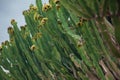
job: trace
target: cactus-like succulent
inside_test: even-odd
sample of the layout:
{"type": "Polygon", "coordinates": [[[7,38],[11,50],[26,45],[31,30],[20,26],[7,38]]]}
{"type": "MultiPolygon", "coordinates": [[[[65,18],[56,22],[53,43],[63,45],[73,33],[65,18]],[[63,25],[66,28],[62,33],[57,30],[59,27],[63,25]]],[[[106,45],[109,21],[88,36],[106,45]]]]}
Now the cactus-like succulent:
{"type": "Polygon", "coordinates": [[[12,27],[8,28],[9,37],[10,39],[4,42],[0,46],[0,80],[120,80],[120,67],[119,60],[120,56],[119,35],[120,30],[119,29],[119,17],[118,13],[120,9],[118,2],[118,0],[89,0],[91,1],[83,0],[49,0],[50,3],[46,4],[42,4],[41,0],[36,0],[37,6],[31,5],[28,10],[22,11],[25,18],[26,24],[25,26],[18,27],[16,22],[13,18],[11,21],[12,27]],[[4,70],[4,69],[10,71],[7,75],[4,70]],[[106,18],[109,16],[110,17],[110,21],[106,18]],[[113,4],[109,3],[112,1],[113,4]]]}

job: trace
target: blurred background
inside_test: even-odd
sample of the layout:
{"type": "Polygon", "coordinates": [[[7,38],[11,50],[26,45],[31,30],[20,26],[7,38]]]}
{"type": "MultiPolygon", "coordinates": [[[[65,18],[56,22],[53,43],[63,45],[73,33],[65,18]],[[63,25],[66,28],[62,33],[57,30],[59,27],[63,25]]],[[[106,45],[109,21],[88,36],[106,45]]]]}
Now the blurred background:
{"type": "MultiPolygon", "coordinates": [[[[28,9],[30,4],[35,4],[35,0],[0,0],[0,45],[1,43],[2,42],[9,39],[8,33],[7,32],[7,28],[12,25],[10,23],[11,19],[15,19],[17,22],[19,27],[20,26],[25,25],[24,15],[23,17],[22,13],[23,11],[27,9],[28,9]]],[[[48,2],[48,0],[42,0],[43,4],[48,2]]]]}

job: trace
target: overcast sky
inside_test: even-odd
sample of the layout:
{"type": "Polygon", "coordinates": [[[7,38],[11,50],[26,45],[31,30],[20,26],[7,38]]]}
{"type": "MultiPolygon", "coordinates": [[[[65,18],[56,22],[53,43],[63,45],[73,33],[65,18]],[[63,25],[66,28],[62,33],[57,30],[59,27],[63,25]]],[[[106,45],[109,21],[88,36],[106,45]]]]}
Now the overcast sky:
{"type": "MultiPolygon", "coordinates": [[[[11,19],[15,19],[17,22],[19,27],[20,26],[21,26],[25,24],[25,22],[24,18],[22,14],[23,10],[24,10],[28,9],[30,4],[35,4],[35,0],[0,0],[0,45],[1,43],[2,42],[9,39],[8,36],[7,29],[10,25],[11,27],[10,21],[11,19]]],[[[43,3],[47,2],[49,0],[43,0],[43,3]]]]}

